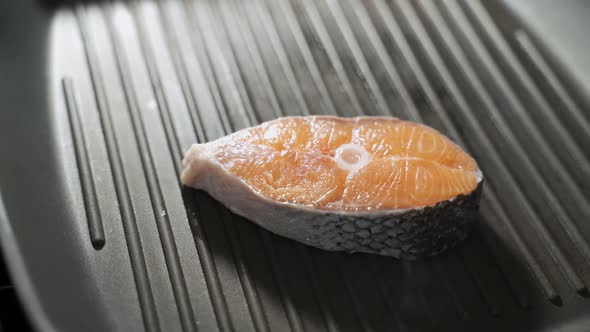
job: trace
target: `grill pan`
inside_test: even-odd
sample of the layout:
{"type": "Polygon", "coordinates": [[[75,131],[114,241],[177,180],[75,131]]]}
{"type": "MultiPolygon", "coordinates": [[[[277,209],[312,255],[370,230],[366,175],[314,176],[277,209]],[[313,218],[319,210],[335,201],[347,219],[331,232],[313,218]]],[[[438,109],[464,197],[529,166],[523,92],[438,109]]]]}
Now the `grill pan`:
{"type": "Polygon", "coordinates": [[[503,3],[494,1],[371,1],[259,0],[247,1],[149,0],[132,2],[91,1],[56,3],[23,1],[4,4],[2,29],[4,77],[0,83],[6,102],[0,116],[2,162],[0,166],[0,241],[20,297],[37,329],[51,331],[360,331],[589,331],[590,221],[590,126],[587,95],[535,36],[503,3]],[[204,193],[179,187],[180,156],[192,143],[212,140],[235,130],[280,116],[301,114],[388,115],[423,122],[444,132],[474,155],[487,178],[477,228],[465,244],[438,258],[413,262],[360,254],[351,255],[319,251],[276,236],[235,215],[204,193]]]}

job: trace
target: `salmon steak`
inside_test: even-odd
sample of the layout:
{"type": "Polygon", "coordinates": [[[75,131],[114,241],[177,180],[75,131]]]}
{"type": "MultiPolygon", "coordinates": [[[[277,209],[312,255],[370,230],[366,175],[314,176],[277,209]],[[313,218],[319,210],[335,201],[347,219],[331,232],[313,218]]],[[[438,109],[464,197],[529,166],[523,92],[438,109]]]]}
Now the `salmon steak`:
{"type": "Polygon", "coordinates": [[[460,147],[436,130],[424,125],[388,117],[366,117],[344,118],[328,116],[309,116],[305,117],[284,117],[241,130],[211,142],[192,145],[183,159],[182,184],[206,191],[232,211],[279,235],[319,248],[331,251],[364,252],[410,259],[432,256],[454,246],[467,236],[477,211],[483,178],[475,160],[460,147]]]}

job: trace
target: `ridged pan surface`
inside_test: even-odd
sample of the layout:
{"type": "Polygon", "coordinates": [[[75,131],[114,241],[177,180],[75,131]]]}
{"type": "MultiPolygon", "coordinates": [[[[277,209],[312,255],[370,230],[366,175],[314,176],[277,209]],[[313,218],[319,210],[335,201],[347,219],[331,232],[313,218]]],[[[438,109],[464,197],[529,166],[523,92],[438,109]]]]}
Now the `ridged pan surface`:
{"type": "MultiPolygon", "coordinates": [[[[555,326],[582,331],[590,308],[587,288],[590,282],[590,119],[587,101],[541,44],[500,5],[490,1],[227,0],[218,1],[170,0],[122,2],[82,2],[56,8],[48,32],[49,128],[54,167],[47,172],[60,183],[53,207],[64,210],[61,215],[48,215],[35,241],[25,225],[15,226],[19,246],[32,255],[37,249],[59,261],[54,270],[41,262],[29,263],[32,281],[48,320],[59,330],[174,331],[534,331],[555,326]],[[181,156],[192,143],[213,140],[242,128],[282,116],[311,114],[348,116],[385,115],[426,123],[451,137],[474,156],[486,177],[476,229],[465,243],[443,255],[426,260],[406,261],[371,255],[324,252],[275,235],[228,211],[205,193],[180,187],[181,156]]],[[[36,211],[12,212],[10,198],[5,206],[11,221],[36,211]]],[[[27,190],[40,190],[32,179],[27,190]]]]}

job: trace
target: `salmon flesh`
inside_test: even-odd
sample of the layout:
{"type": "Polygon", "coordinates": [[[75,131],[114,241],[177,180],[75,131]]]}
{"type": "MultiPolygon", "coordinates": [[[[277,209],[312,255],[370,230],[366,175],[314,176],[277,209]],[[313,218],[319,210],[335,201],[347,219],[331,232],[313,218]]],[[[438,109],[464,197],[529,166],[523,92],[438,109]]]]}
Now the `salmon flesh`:
{"type": "Polygon", "coordinates": [[[477,211],[483,180],[483,176],[474,159],[460,147],[435,129],[420,124],[387,117],[365,117],[345,118],[325,116],[284,117],[244,129],[209,143],[195,144],[188,150],[183,161],[182,184],[206,191],[232,211],[275,233],[324,250],[371,253],[409,259],[435,255],[457,244],[467,236],[477,211]]]}

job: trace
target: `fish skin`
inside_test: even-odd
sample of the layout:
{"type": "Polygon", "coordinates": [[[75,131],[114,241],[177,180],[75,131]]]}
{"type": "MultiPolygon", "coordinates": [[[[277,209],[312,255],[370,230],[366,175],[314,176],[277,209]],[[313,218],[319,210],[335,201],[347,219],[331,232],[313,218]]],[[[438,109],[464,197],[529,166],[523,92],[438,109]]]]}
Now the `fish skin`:
{"type": "Polygon", "coordinates": [[[470,193],[437,203],[435,206],[412,209],[376,211],[334,211],[315,209],[284,202],[274,201],[256,192],[241,179],[231,174],[211,156],[212,144],[194,144],[183,159],[184,170],[181,179],[183,184],[197,189],[204,190],[234,213],[239,215],[278,235],[289,238],[314,247],[329,251],[360,252],[389,256],[410,260],[434,256],[455,246],[467,237],[475,219],[483,185],[483,178],[479,180],[477,188],[470,193]]]}

